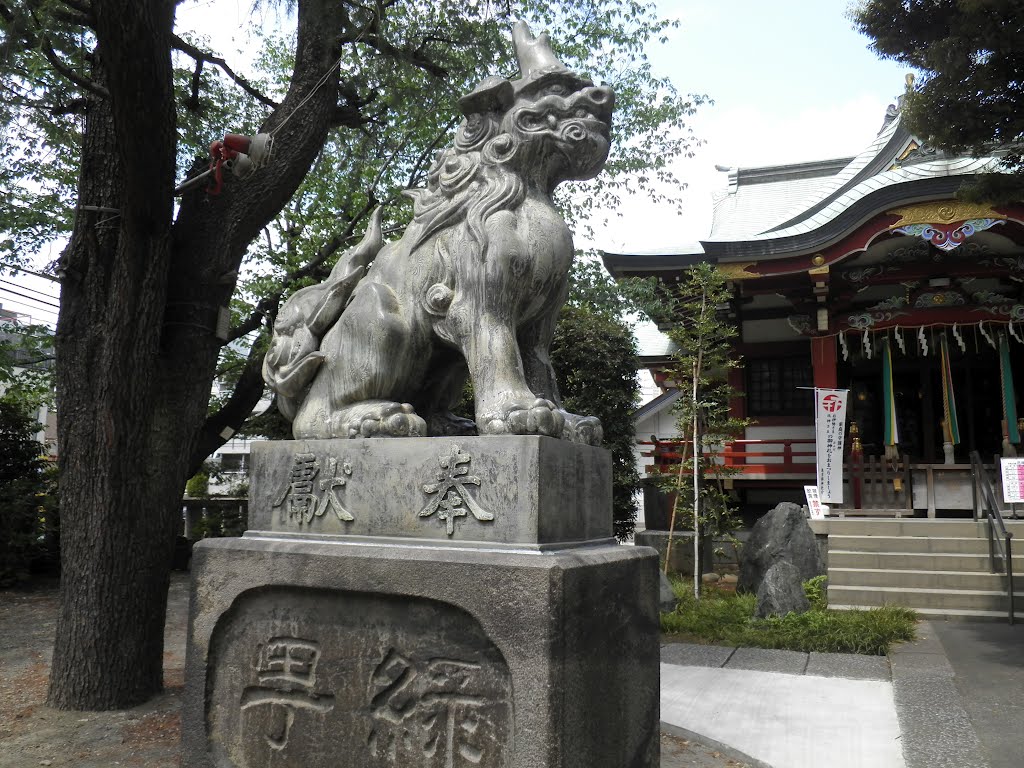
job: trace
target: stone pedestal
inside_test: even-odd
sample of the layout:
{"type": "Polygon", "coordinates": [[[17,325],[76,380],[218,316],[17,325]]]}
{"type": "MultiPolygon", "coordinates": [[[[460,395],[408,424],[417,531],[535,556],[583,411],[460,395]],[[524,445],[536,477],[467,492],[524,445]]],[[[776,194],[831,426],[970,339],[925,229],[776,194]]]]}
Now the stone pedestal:
{"type": "Polygon", "coordinates": [[[207,540],[196,547],[183,717],[183,765],[187,768],[303,768],[332,767],[519,768],[657,768],[659,697],[656,553],[644,547],[619,547],[611,537],[610,464],[606,451],[540,437],[277,442],[261,446],[254,455],[250,526],[244,538],[207,540]]]}

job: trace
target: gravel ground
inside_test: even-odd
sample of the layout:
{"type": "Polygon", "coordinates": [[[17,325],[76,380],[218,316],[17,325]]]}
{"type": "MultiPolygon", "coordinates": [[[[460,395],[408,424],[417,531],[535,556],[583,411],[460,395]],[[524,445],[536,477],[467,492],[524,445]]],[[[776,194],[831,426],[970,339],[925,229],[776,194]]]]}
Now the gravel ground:
{"type": "MultiPolygon", "coordinates": [[[[38,581],[21,590],[0,590],[0,768],[33,768],[40,765],[55,768],[179,768],[180,706],[182,697],[188,593],[188,574],[174,573],[169,598],[164,664],[165,692],[143,705],[132,709],[104,712],[63,712],[44,706],[57,607],[57,581],[38,581]]],[[[661,768],[745,768],[741,764],[698,742],[663,734],[661,768]]]]}

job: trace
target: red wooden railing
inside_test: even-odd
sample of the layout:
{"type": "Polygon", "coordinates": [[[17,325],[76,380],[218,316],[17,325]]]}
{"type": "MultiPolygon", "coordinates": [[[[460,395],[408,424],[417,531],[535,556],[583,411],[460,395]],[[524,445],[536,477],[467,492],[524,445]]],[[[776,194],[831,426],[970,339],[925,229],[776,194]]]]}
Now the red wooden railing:
{"type": "MultiPolygon", "coordinates": [[[[744,474],[755,475],[814,474],[814,438],[798,439],[746,439],[729,441],[718,455],[724,465],[738,469],[737,477],[742,478],[744,474]]],[[[654,438],[649,441],[638,441],[639,445],[648,448],[641,451],[641,455],[653,459],[653,464],[647,464],[647,474],[658,474],[679,463],[683,456],[685,441],[677,440],[661,440],[654,438]]],[[[711,457],[706,451],[705,456],[711,457]]]]}

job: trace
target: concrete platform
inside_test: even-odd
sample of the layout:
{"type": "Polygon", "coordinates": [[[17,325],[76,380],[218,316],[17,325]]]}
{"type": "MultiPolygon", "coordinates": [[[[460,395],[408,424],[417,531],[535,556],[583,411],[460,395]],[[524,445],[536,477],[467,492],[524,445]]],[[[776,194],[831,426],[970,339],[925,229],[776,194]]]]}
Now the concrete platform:
{"type": "Polygon", "coordinates": [[[1024,764],[1024,753],[1017,726],[1024,714],[1024,627],[981,623],[921,621],[917,641],[896,647],[887,657],[674,644],[661,647],[661,716],[664,724],[706,743],[720,745],[740,761],[757,768],[1018,768],[1024,764]]]}

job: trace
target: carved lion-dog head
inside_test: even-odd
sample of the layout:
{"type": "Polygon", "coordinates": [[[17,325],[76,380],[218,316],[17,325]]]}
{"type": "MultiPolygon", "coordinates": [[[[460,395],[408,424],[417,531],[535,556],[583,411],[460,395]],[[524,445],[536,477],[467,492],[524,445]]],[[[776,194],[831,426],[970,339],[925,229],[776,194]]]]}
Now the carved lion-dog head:
{"type": "Polygon", "coordinates": [[[597,176],[607,159],[614,95],[609,87],[595,85],[591,80],[568,69],[553,53],[547,32],[535,37],[524,22],[518,22],[513,31],[513,41],[520,66],[520,78],[513,80],[494,77],[485,79],[475,90],[460,100],[460,107],[466,116],[456,139],[456,150],[481,150],[488,161],[508,163],[522,169],[539,169],[547,178],[549,190],[565,179],[585,180],[597,176]]]}

